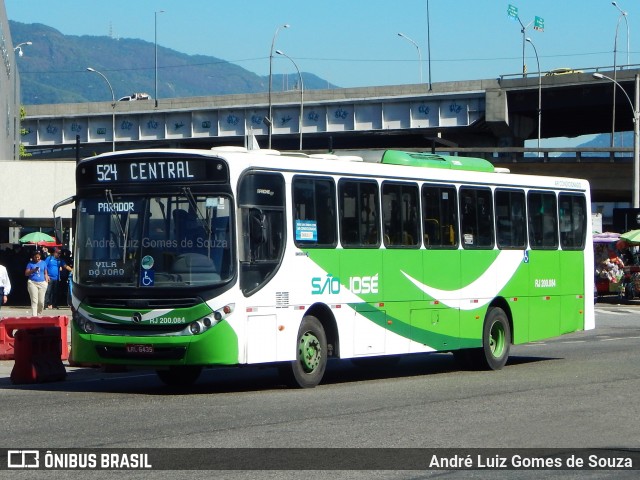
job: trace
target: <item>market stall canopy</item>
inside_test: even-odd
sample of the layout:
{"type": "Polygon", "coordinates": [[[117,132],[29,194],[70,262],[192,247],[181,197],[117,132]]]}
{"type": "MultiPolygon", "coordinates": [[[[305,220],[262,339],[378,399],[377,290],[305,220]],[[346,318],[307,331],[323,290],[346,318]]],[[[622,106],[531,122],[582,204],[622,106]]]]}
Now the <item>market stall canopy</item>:
{"type": "Polygon", "coordinates": [[[620,234],[612,232],[601,232],[603,233],[593,234],[593,243],[606,243],[617,242],[620,238],[620,234]]]}
{"type": "Polygon", "coordinates": [[[22,243],[34,244],[41,246],[59,246],[59,245],[55,238],[45,233],[41,232],[32,232],[25,235],[18,240],[22,243]]]}
{"type": "Polygon", "coordinates": [[[620,235],[620,239],[624,240],[629,243],[632,244],[636,244],[636,245],[640,244],[640,229],[635,229],[637,230],[632,230],[628,232],[626,232],[620,235]]]}

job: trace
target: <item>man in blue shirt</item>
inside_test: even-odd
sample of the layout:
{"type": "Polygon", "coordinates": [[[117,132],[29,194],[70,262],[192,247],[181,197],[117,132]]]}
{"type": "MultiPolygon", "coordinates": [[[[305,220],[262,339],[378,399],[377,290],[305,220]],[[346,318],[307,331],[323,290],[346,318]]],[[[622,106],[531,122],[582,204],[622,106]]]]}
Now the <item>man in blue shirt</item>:
{"type": "Polygon", "coordinates": [[[46,294],[45,303],[48,309],[58,308],[58,290],[61,276],[60,275],[63,268],[71,272],[72,268],[65,263],[60,257],[60,250],[56,248],[53,252],[53,254],[48,256],[44,261],[46,263],[49,280],[48,286],[46,294]]]}

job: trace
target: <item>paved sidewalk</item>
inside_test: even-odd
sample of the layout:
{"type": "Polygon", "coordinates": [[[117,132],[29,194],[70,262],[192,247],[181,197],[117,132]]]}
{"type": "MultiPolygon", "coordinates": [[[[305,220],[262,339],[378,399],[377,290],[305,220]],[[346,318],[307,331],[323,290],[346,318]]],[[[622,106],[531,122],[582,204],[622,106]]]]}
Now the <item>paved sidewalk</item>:
{"type": "MultiPolygon", "coordinates": [[[[3,305],[0,309],[0,319],[10,317],[32,317],[32,314],[30,306],[11,306],[3,305]]],[[[57,309],[47,309],[43,312],[42,316],[58,316],[62,315],[67,316],[71,319],[71,312],[70,308],[65,306],[57,309]]]]}

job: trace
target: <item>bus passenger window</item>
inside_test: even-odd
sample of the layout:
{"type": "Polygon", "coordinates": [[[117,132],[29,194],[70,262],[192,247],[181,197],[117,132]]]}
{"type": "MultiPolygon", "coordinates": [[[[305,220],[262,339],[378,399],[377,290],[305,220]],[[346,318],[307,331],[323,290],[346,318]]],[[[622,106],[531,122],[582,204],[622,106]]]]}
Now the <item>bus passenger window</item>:
{"type": "Polygon", "coordinates": [[[457,248],[458,239],[457,232],[457,197],[455,187],[446,185],[425,184],[422,188],[422,211],[424,238],[424,242],[425,248],[457,248]]]}
{"type": "Polygon", "coordinates": [[[492,196],[491,190],[486,188],[481,188],[461,187],[460,193],[461,231],[463,247],[473,249],[477,248],[488,249],[493,248],[493,219],[492,196]]]}
{"type": "Polygon", "coordinates": [[[332,178],[294,176],[293,185],[294,239],[297,246],[301,248],[312,248],[316,247],[331,248],[335,247],[337,243],[335,184],[332,178]]]}
{"type": "Polygon", "coordinates": [[[559,197],[560,210],[559,208],[560,238],[562,249],[567,250],[573,249],[578,250],[584,248],[586,239],[586,198],[582,195],[561,193],[559,197]]]}
{"type": "Polygon", "coordinates": [[[557,249],[558,245],[558,224],[556,194],[552,192],[541,192],[529,191],[527,198],[527,206],[529,230],[529,241],[532,249],[557,249]]]}
{"type": "Polygon", "coordinates": [[[377,248],[380,244],[380,227],[379,222],[380,218],[378,194],[378,186],[376,182],[345,179],[340,181],[339,186],[340,230],[340,242],[347,248],[377,248]]]}
{"type": "Polygon", "coordinates": [[[414,184],[393,183],[384,181],[382,189],[382,219],[384,230],[384,241],[386,246],[401,247],[418,247],[420,234],[419,231],[418,211],[419,207],[418,198],[418,186],[414,184]]]}
{"type": "Polygon", "coordinates": [[[526,225],[524,211],[525,213],[525,195],[523,190],[517,190],[497,189],[495,192],[496,232],[498,248],[503,249],[522,249],[526,248],[526,225]]]}

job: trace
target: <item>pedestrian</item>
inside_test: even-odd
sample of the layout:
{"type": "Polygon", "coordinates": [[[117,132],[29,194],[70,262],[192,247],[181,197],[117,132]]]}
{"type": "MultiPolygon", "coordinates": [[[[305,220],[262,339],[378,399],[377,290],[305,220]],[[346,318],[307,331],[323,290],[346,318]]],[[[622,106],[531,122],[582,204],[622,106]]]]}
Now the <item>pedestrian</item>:
{"type": "Polygon", "coordinates": [[[27,287],[31,301],[32,316],[38,316],[43,312],[46,292],[49,279],[45,262],[41,258],[40,252],[36,251],[25,269],[25,274],[28,278],[27,287]]]}
{"type": "Polygon", "coordinates": [[[10,294],[11,290],[11,285],[9,277],[7,270],[5,266],[0,264],[0,298],[1,296],[0,305],[0,310],[2,305],[7,303],[8,299],[8,295],[10,294]]]}
{"type": "Polygon", "coordinates": [[[47,309],[58,308],[59,287],[61,278],[61,273],[63,269],[70,272],[72,269],[60,256],[60,249],[55,248],[52,254],[47,257],[44,261],[47,267],[46,270],[49,276],[49,280],[45,298],[45,305],[47,309]]]}

